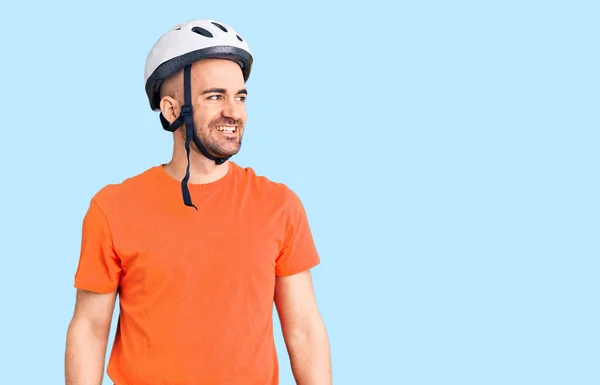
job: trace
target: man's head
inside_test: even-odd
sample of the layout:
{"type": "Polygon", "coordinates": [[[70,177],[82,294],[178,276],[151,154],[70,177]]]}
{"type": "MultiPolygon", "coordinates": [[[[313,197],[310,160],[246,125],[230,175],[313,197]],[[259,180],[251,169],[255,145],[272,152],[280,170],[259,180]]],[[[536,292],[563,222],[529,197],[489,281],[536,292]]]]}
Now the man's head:
{"type": "MultiPolygon", "coordinates": [[[[195,131],[198,138],[211,155],[218,158],[224,158],[237,154],[241,146],[245,124],[247,117],[245,103],[247,92],[245,85],[244,77],[239,64],[230,60],[216,59],[204,59],[193,63],[191,70],[191,92],[195,131]]],[[[164,81],[160,89],[160,110],[165,119],[172,123],[179,115],[181,107],[184,102],[184,88],[183,71],[179,71],[164,81]]],[[[176,131],[176,140],[177,144],[185,142],[185,124],[176,131]]]]}
{"type": "MultiPolygon", "coordinates": [[[[194,148],[208,158],[220,164],[239,151],[245,119],[244,98],[240,91],[244,90],[244,82],[248,80],[253,62],[252,56],[245,40],[229,25],[209,19],[202,19],[179,23],[159,38],[148,54],[145,71],[145,89],[152,109],[161,111],[161,123],[164,129],[172,132],[180,129],[180,133],[194,144],[188,148],[194,148]],[[220,126],[238,126],[232,133],[228,127],[216,128],[220,126]],[[209,90],[213,90],[210,95],[205,94],[209,90]]],[[[189,141],[184,141],[187,150],[189,141]]],[[[176,140],[181,139],[181,135],[176,136],[176,140]]]]}

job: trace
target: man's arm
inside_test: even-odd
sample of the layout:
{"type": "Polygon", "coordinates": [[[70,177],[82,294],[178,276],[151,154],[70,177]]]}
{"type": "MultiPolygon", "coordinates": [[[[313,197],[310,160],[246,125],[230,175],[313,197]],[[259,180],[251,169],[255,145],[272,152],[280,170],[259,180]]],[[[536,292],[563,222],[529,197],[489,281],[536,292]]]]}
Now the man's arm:
{"type": "Polygon", "coordinates": [[[103,377],[106,351],[116,297],[116,291],[108,294],[100,294],[83,290],[77,290],[76,303],[73,317],[69,325],[66,340],[65,365],[65,377],[66,385],[101,385],[103,377]]]}
{"type": "Polygon", "coordinates": [[[301,273],[289,276],[277,277],[275,295],[275,302],[281,323],[283,335],[289,356],[294,377],[298,385],[332,385],[332,376],[330,350],[326,329],[318,308],[313,288],[310,269],[301,273]]]}

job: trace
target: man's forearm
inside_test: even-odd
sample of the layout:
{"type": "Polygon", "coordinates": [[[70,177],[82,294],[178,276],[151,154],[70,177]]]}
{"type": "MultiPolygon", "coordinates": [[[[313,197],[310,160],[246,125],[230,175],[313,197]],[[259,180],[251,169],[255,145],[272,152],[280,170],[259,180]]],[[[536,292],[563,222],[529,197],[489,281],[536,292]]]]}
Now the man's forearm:
{"type": "Polygon", "coordinates": [[[332,385],[332,377],[330,349],[327,333],[323,322],[319,321],[305,331],[298,331],[289,335],[287,343],[290,357],[292,371],[297,385],[332,385]]]}
{"type": "Polygon", "coordinates": [[[107,343],[107,333],[99,333],[93,329],[92,325],[83,321],[73,320],[69,326],[66,341],[65,364],[65,381],[66,385],[101,385],[103,377],[104,365],[107,343]]]}

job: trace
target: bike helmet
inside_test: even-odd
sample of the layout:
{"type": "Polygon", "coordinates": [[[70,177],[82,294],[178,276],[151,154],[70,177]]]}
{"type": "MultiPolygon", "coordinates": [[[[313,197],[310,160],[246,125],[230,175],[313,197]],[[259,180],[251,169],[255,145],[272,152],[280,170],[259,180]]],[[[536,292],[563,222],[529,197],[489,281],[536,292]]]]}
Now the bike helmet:
{"type": "Polygon", "coordinates": [[[146,93],[152,110],[156,111],[160,109],[160,87],[165,79],[183,69],[184,73],[184,103],[181,107],[181,114],[174,122],[170,123],[160,113],[161,126],[166,130],[172,132],[176,130],[185,122],[186,128],[186,140],[185,145],[187,154],[188,164],[185,177],[182,181],[182,190],[184,203],[197,209],[192,202],[187,185],[189,178],[189,168],[190,144],[192,140],[204,156],[218,164],[224,163],[229,157],[223,158],[217,158],[211,155],[202,144],[195,132],[193,118],[191,91],[191,65],[198,60],[207,59],[224,59],[231,60],[239,64],[243,74],[244,82],[248,80],[253,62],[253,58],[246,42],[231,26],[211,19],[199,19],[185,22],[177,25],[159,38],[152,48],[147,57],[144,77],[146,93]]]}

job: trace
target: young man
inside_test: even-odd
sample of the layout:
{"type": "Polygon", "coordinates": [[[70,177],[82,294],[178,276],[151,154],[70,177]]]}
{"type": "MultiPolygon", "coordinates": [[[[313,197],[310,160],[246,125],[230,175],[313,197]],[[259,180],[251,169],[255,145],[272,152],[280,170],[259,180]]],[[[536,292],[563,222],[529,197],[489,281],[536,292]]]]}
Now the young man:
{"type": "Polygon", "coordinates": [[[68,330],[65,360],[67,385],[101,384],[110,325],[117,293],[119,297],[120,317],[107,372],[115,385],[278,385],[278,363],[274,343],[272,318],[273,302],[277,308],[294,376],[298,385],[328,385],[332,383],[328,337],[315,300],[310,271],[320,261],[300,199],[286,186],[256,175],[251,168],[243,168],[228,159],[240,151],[246,118],[245,87],[253,60],[245,40],[230,26],[211,20],[196,20],[178,25],[161,37],[149,53],[145,74],[147,95],[152,109],[159,110],[163,127],[173,133],[174,146],[172,159],[117,184],[107,185],[93,197],[83,222],[81,255],[75,277],[77,292],[75,311],[68,330]]]}

